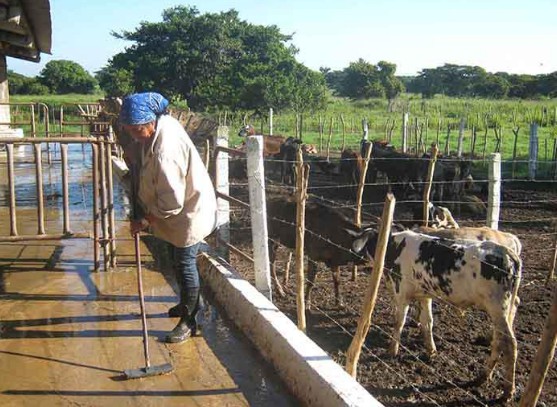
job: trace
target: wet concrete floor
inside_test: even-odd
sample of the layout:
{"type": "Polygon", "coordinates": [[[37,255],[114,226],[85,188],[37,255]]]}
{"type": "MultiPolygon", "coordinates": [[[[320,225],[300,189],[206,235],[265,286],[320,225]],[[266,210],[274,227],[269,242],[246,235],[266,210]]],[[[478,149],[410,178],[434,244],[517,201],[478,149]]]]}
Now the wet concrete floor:
{"type": "MultiPolygon", "coordinates": [[[[171,271],[147,250],[154,247],[152,238],[143,237],[141,247],[152,366],[171,362],[175,370],[171,374],[134,380],[122,380],[122,370],[144,367],[144,361],[133,242],[129,237],[120,188],[116,187],[118,243],[117,249],[119,268],[110,272],[93,272],[92,240],[83,239],[0,244],[0,406],[148,406],[152,405],[209,406],[288,406],[297,404],[274,373],[245,339],[210,301],[204,311],[203,335],[179,344],[166,344],[161,339],[178,321],[167,317],[166,310],[176,302],[176,285],[171,271]]],[[[72,231],[83,231],[91,227],[91,193],[90,178],[86,173],[90,166],[86,151],[83,160],[71,160],[82,153],[80,148],[70,148],[70,194],[72,231]]],[[[36,234],[36,210],[34,184],[34,164],[17,164],[16,171],[19,234],[36,234]]],[[[61,189],[59,182],[59,163],[44,169],[45,194],[50,187],[53,192],[46,214],[47,233],[57,233],[61,228],[61,199],[56,195],[61,189]]],[[[0,236],[9,235],[5,164],[0,163],[0,236]]]]}

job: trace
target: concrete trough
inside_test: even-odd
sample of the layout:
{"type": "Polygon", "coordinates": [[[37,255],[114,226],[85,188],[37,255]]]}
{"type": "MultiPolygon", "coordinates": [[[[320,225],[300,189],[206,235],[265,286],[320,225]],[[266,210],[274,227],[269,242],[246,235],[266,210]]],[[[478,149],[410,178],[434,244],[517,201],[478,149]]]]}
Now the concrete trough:
{"type": "Polygon", "coordinates": [[[267,361],[271,363],[290,390],[304,405],[321,407],[356,406],[376,407],[382,405],[324,351],[302,332],[298,329],[296,325],[252,285],[235,272],[231,266],[207,253],[202,253],[199,259],[199,269],[204,280],[215,293],[215,297],[230,318],[251,341],[267,361]]]}

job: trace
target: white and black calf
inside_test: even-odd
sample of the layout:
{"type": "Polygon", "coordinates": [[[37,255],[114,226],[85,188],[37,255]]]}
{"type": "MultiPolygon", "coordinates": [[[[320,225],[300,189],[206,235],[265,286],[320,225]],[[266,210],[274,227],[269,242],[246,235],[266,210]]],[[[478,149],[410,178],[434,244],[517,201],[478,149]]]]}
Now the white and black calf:
{"type": "MultiPolygon", "coordinates": [[[[427,351],[431,356],[437,352],[432,334],[432,298],[438,299],[462,307],[474,306],[487,312],[493,324],[493,336],[491,354],[488,360],[484,378],[490,378],[497,361],[502,353],[505,372],[504,395],[508,398],[513,395],[517,346],[512,327],[518,301],[517,293],[521,277],[521,260],[514,251],[496,243],[488,241],[475,242],[471,241],[458,242],[417,233],[413,231],[405,231],[392,234],[389,240],[385,263],[386,274],[393,286],[396,309],[395,327],[389,352],[394,356],[398,354],[400,338],[410,303],[414,300],[419,301],[422,309],[420,317],[421,327],[427,351]]],[[[365,254],[371,259],[374,254],[377,241],[377,231],[366,228],[354,241],[353,248],[355,252],[365,254]]]]}

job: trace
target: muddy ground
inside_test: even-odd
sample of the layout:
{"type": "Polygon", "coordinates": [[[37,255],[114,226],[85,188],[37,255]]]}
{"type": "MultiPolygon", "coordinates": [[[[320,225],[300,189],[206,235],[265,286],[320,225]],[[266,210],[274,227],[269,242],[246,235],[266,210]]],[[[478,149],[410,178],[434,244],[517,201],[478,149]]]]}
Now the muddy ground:
{"type": "MultiPolygon", "coordinates": [[[[479,385],[473,381],[481,371],[489,354],[489,333],[491,328],[486,315],[474,309],[464,314],[449,304],[434,304],[434,335],[439,354],[432,360],[427,360],[422,339],[411,312],[403,333],[401,351],[398,357],[393,359],[388,354],[388,344],[392,329],[393,311],[388,290],[383,281],[367,339],[359,362],[357,379],[368,391],[387,406],[450,406],[501,405],[502,370],[498,364],[494,381],[488,384],[479,385]]],[[[524,247],[522,257],[524,264],[523,277],[519,294],[521,301],[515,325],[515,332],[518,343],[517,379],[517,400],[526,384],[535,353],[540,340],[555,286],[555,280],[546,287],[545,280],[553,258],[554,227],[552,223],[557,205],[557,192],[554,184],[516,182],[503,184],[500,230],[513,232],[520,237],[524,247]]],[[[335,304],[331,275],[321,263],[311,311],[307,312],[307,334],[342,365],[356,326],[370,274],[370,268],[361,268],[357,282],[351,281],[351,267],[345,267],[342,272],[341,285],[345,306],[340,308],[335,304]]],[[[235,207],[231,222],[231,242],[250,254],[249,214],[235,207]]],[[[274,288],[274,301],[281,310],[296,321],[295,276],[291,273],[286,296],[282,298],[274,288]]],[[[550,369],[539,402],[540,406],[557,406],[557,370],[554,363],[550,369]]],[[[345,187],[310,190],[311,200],[318,194],[341,205],[351,205],[350,190],[345,187]]],[[[380,215],[385,189],[379,188],[367,192],[364,202],[379,203],[366,206],[365,211],[369,214],[380,215]]],[[[235,268],[248,279],[253,280],[252,265],[241,257],[231,254],[231,261],[235,268]]],[[[485,223],[485,214],[463,214],[456,219],[463,225],[480,226],[485,223]]],[[[310,187],[343,183],[338,177],[317,174],[310,181],[310,187]]],[[[247,200],[246,180],[238,180],[238,185],[231,188],[231,195],[247,200]]],[[[278,259],[278,274],[281,279],[287,251],[281,248],[278,259]]],[[[411,216],[400,202],[394,218],[407,218],[411,216]]],[[[272,181],[267,181],[270,194],[272,181]]],[[[479,198],[486,200],[477,189],[479,198]]]]}

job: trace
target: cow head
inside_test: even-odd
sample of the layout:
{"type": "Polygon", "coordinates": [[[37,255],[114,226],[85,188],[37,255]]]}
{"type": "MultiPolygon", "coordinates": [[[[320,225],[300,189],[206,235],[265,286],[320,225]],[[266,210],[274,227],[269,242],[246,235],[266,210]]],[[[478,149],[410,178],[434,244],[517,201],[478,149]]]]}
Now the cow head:
{"type": "Polygon", "coordinates": [[[441,229],[458,229],[459,225],[453,217],[452,214],[448,208],[441,206],[436,206],[429,202],[429,216],[431,224],[431,227],[441,229]]]}
{"type": "Polygon", "coordinates": [[[362,255],[366,255],[372,260],[372,254],[374,254],[376,245],[377,245],[378,233],[375,229],[371,228],[365,228],[360,232],[356,232],[346,229],[347,232],[355,238],[352,244],[352,250],[356,253],[362,255]]]}
{"type": "Polygon", "coordinates": [[[255,129],[252,125],[249,124],[244,126],[239,130],[238,135],[240,137],[245,137],[249,136],[254,135],[256,134],[255,129]]]}

